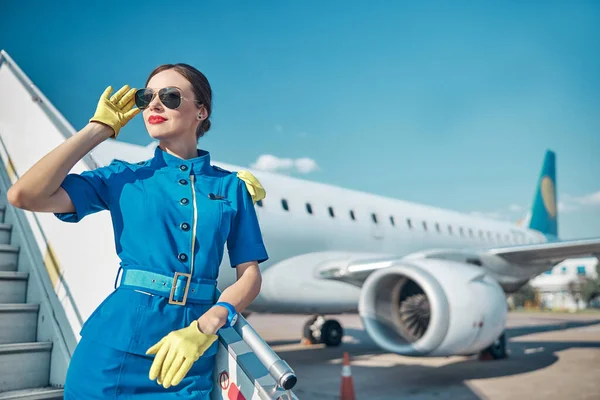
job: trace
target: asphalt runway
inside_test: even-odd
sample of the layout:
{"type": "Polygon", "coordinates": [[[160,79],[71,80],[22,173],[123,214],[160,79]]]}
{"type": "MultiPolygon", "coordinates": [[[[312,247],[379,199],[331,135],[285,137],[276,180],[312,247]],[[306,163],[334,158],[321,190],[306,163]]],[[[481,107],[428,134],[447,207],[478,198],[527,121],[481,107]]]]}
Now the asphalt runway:
{"type": "Polygon", "coordinates": [[[509,358],[497,361],[480,361],[473,357],[458,356],[445,358],[410,358],[384,352],[377,347],[367,335],[358,316],[346,315],[336,317],[344,328],[345,334],[342,345],[336,348],[326,348],[322,345],[307,346],[300,344],[302,328],[308,317],[284,315],[250,315],[248,321],[295,371],[299,380],[294,390],[300,399],[339,399],[343,352],[349,352],[351,359],[351,369],[357,400],[403,399],[453,399],[478,399],[507,400],[528,399],[561,400],[600,399],[600,313],[578,314],[536,313],[519,313],[509,313],[507,328],[509,358]]]}

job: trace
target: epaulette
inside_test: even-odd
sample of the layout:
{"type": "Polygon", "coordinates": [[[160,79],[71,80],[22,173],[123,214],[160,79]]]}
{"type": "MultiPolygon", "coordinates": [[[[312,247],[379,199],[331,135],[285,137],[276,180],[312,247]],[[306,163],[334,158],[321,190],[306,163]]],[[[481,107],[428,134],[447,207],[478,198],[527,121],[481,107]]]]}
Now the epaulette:
{"type": "Polygon", "coordinates": [[[244,182],[248,190],[251,195],[253,203],[255,203],[265,198],[266,196],[266,192],[264,188],[257,178],[253,174],[246,170],[241,170],[237,172],[237,177],[244,182]]]}

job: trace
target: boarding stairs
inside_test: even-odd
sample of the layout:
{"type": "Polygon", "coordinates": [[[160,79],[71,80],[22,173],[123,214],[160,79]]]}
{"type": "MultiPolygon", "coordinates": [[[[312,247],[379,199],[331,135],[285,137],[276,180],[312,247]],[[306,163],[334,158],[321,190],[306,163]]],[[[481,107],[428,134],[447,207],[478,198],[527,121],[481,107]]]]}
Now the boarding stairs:
{"type": "Polygon", "coordinates": [[[19,211],[10,206],[6,199],[6,185],[7,179],[6,170],[2,163],[0,174],[0,351],[0,399],[62,399],[63,389],[50,385],[51,360],[54,348],[52,338],[47,336],[50,330],[46,329],[52,318],[51,311],[40,296],[43,292],[39,286],[39,277],[35,277],[31,267],[32,256],[30,247],[22,245],[27,233],[23,231],[18,215],[19,211]]]}
{"type": "MultiPolygon", "coordinates": [[[[17,399],[39,400],[44,399],[61,399],[68,365],[76,345],[75,330],[69,322],[80,317],[64,307],[70,299],[58,289],[63,284],[56,254],[50,245],[52,239],[59,241],[55,233],[44,231],[49,222],[40,215],[19,209],[9,204],[6,197],[7,190],[19,177],[18,173],[31,162],[23,151],[34,143],[45,141],[53,145],[74,133],[73,129],[3,50],[0,54],[0,400],[17,399]],[[5,128],[22,126],[11,119],[19,117],[4,111],[2,92],[12,92],[10,102],[24,102],[17,107],[32,116],[41,111],[52,124],[54,132],[29,129],[26,135],[5,128]],[[20,90],[25,91],[28,97],[17,97],[20,90]]],[[[243,317],[234,327],[221,330],[211,399],[262,400],[297,400],[292,390],[296,382],[294,371],[268,345],[243,317]]]]}

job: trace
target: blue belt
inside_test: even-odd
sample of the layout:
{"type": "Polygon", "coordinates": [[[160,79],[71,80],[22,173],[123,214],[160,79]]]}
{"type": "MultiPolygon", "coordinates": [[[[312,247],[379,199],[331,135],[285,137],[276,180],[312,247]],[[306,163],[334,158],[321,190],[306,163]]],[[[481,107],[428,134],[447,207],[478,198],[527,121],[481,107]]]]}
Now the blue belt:
{"type": "MultiPolygon", "coordinates": [[[[149,293],[169,298],[169,304],[181,305],[185,305],[188,301],[192,303],[214,303],[216,290],[216,281],[207,279],[195,280],[193,281],[190,274],[185,273],[175,272],[174,276],[169,276],[143,270],[131,269],[126,269],[120,267],[123,271],[119,287],[143,290],[149,293]]],[[[115,282],[115,290],[119,275],[117,272],[117,278],[115,282]]]]}

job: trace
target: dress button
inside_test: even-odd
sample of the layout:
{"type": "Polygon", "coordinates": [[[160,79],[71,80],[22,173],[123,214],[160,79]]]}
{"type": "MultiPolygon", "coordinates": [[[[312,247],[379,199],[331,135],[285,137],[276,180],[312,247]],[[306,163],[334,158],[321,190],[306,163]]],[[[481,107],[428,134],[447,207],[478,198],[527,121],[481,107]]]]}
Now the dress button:
{"type": "Polygon", "coordinates": [[[180,204],[182,205],[186,205],[189,204],[189,200],[187,198],[183,198],[180,200],[180,204]]]}
{"type": "Polygon", "coordinates": [[[188,183],[189,182],[185,179],[180,179],[179,182],[181,185],[187,185],[188,183]]]}
{"type": "Polygon", "coordinates": [[[188,169],[189,168],[185,165],[182,165],[179,167],[181,171],[187,171],[188,169]]]}
{"type": "Polygon", "coordinates": [[[181,224],[180,227],[183,231],[189,231],[190,227],[190,225],[189,224],[184,222],[184,223],[181,224]]]}
{"type": "Polygon", "coordinates": [[[178,255],[178,259],[183,262],[187,261],[188,258],[186,254],[182,253],[178,255]]]}

